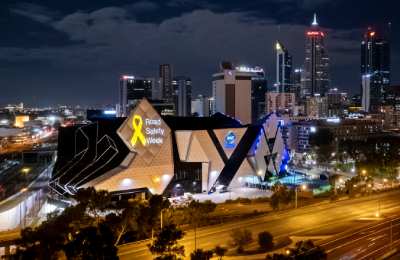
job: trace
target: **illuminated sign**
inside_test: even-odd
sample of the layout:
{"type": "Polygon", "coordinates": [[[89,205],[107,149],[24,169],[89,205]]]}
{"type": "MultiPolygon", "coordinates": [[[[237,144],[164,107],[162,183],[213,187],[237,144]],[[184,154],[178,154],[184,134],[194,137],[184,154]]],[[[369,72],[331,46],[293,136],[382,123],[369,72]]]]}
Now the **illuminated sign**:
{"type": "Polygon", "coordinates": [[[134,147],[138,139],[139,139],[144,147],[146,144],[146,139],[142,133],[142,120],[140,116],[136,115],[135,115],[132,121],[133,129],[134,127],[135,132],[132,138],[131,143],[133,147],[134,147]],[[135,122],[138,120],[138,123],[135,122]]]}
{"type": "Polygon", "coordinates": [[[374,36],[375,34],[375,32],[371,32],[370,35],[370,36],[374,36]]]}
{"type": "Polygon", "coordinates": [[[157,127],[162,125],[161,124],[161,118],[157,120],[154,120],[146,118],[145,121],[145,126],[150,126],[145,128],[145,133],[147,137],[144,136],[142,132],[142,126],[143,122],[141,117],[139,115],[135,115],[132,121],[132,125],[135,131],[134,135],[132,138],[131,143],[134,147],[136,143],[139,138],[144,147],[147,143],[151,144],[152,143],[163,143],[163,139],[160,137],[154,138],[153,135],[163,135],[165,130],[162,128],[157,127]]]}
{"type": "Polygon", "coordinates": [[[127,118],[117,131],[117,133],[131,151],[136,153],[149,165],[156,155],[162,145],[165,144],[165,140],[169,137],[171,130],[158,113],[146,99],[143,99],[139,104],[127,118]]]}
{"type": "Polygon", "coordinates": [[[104,111],[104,114],[116,114],[116,111],[111,110],[108,110],[104,111]]]}
{"type": "Polygon", "coordinates": [[[331,122],[338,123],[340,122],[340,119],[338,118],[335,118],[331,119],[327,119],[327,122],[331,122]]]}
{"type": "Polygon", "coordinates": [[[124,79],[134,79],[134,76],[123,76],[124,79]]]}
{"type": "Polygon", "coordinates": [[[307,35],[311,36],[316,35],[320,35],[320,32],[307,32],[307,35]]]}
{"type": "Polygon", "coordinates": [[[232,133],[234,132],[230,132],[225,138],[225,139],[227,143],[225,147],[226,148],[234,148],[235,146],[234,141],[236,140],[236,136],[232,133]]]}
{"type": "Polygon", "coordinates": [[[236,71],[243,72],[263,72],[263,69],[261,69],[257,67],[253,68],[241,67],[236,67],[236,71]]]}

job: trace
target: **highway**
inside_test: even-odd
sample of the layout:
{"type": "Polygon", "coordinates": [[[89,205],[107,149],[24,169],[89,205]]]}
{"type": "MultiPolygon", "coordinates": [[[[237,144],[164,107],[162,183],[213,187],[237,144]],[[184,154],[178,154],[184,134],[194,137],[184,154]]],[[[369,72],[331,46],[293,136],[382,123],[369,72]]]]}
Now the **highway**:
{"type": "MultiPolygon", "coordinates": [[[[189,259],[189,254],[194,251],[195,245],[199,248],[210,250],[217,244],[229,247],[228,254],[232,256],[237,255],[234,248],[229,245],[230,238],[229,233],[234,228],[247,228],[253,232],[253,242],[245,251],[250,251],[258,249],[257,236],[260,231],[270,231],[279,245],[274,249],[286,247],[292,243],[290,237],[299,237],[313,239],[324,237],[332,237],[332,243],[325,239],[322,245],[328,253],[328,259],[362,259],[369,259],[374,255],[379,254],[379,248],[388,244],[390,222],[381,217],[377,218],[375,214],[378,210],[378,196],[364,198],[303,208],[281,212],[251,219],[224,224],[197,230],[197,240],[194,239],[194,231],[188,231],[186,237],[181,240],[180,244],[185,246],[186,259],[189,259]],[[362,227],[362,230],[349,235],[335,238],[335,234],[362,227]],[[382,223],[379,227],[375,225],[382,223]]],[[[118,254],[121,260],[128,259],[141,259],[147,260],[154,259],[145,244],[152,242],[148,240],[119,246],[118,254]]],[[[400,213],[399,191],[394,191],[381,194],[381,213],[390,218],[400,213]]],[[[398,245],[400,237],[400,219],[396,219],[393,223],[393,239],[398,245]]]]}
{"type": "Polygon", "coordinates": [[[379,222],[361,229],[353,233],[345,235],[341,237],[322,244],[322,246],[328,254],[328,259],[371,259],[390,249],[391,240],[390,236],[392,231],[393,237],[392,240],[393,248],[400,245],[400,216],[397,214],[393,214],[394,211],[400,212],[398,208],[387,211],[391,213],[384,213],[388,218],[392,219],[393,230],[391,231],[391,224],[389,220],[385,218],[378,218],[379,222]]]}

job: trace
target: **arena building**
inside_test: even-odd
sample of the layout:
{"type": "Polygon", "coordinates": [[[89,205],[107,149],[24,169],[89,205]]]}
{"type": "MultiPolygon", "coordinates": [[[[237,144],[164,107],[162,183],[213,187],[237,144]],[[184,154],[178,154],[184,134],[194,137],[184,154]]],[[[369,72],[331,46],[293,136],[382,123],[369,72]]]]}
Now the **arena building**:
{"type": "Polygon", "coordinates": [[[184,192],[209,194],[221,189],[232,189],[246,186],[246,183],[258,183],[266,181],[269,177],[285,170],[285,165],[282,161],[286,154],[276,115],[272,113],[252,125],[243,125],[234,118],[218,113],[210,117],[161,117],[154,109],[147,100],[143,100],[127,118],[100,118],[93,120],[91,124],[60,128],[59,137],[58,156],[50,183],[52,188],[61,195],[73,194],[77,189],[90,186],[110,191],[114,200],[136,197],[147,198],[153,194],[162,194],[167,197],[183,195],[184,192]]]}

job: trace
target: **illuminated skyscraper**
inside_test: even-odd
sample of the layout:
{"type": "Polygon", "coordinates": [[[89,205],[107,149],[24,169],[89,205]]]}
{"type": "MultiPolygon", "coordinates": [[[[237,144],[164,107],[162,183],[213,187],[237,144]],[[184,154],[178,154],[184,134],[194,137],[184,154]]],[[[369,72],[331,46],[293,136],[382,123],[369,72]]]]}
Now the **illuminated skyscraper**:
{"type": "MultiPolygon", "coordinates": [[[[362,80],[367,77],[369,78],[370,82],[368,85],[370,98],[369,105],[366,109],[372,113],[377,113],[380,105],[385,105],[384,97],[386,88],[389,87],[390,77],[390,55],[389,26],[376,31],[373,31],[369,29],[365,35],[361,45],[361,74],[362,80]]],[[[361,88],[361,92],[363,95],[363,88],[361,88]]]]}
{"type": "Polygon", "coordinates": [[[289,93],[290,91],[290,78],[292,71],[292,58],[287,49],[278,41],[276,45],[277,53],[277,66],[276,75],[277,93],[289,93]]]}
{"type": "Polygon", "coordinates": [[[172,91],[172,100],[174,104],[175,102],[175,116],[191,116],[191,79],[183,76],[177,76],[173,78],[172,85],[173,90],[172,91]]]}
{"type": "Polygon", "coordinates": [[[143,78],[132,76],[125,75],[120,78],[119,89],[119,108],[118,115],[123,116],[128,116],[128,106],[138,102],[142,100],[143,98],[150,99],[152,98],[152,91],[154,84],[154,78],[143,78]]]}
{"type": "Polygon", "coordinates": [[[172,101],[172,84],[173,70],[172,65],[166,64],[161,64],[159,67],[159,87],[158,91],[157,98],[162,100],[167,103],[171,103],[172,101]]]}
{"type": "Polygon", "coordinates": [[[329,57],[328,52],[324,46],[324,33],[320,30],[319,26],[316,21],[316,16],[314,13],[314,21],[311,26],[311,30],[307,31],[306,44],[306,58],[305,62],[303,66],[302,77],[302,86],[303,88],[302,93],[302,97],[307,97],[324,96],[326,92],[330,89],[329,62],[329,57]]]}

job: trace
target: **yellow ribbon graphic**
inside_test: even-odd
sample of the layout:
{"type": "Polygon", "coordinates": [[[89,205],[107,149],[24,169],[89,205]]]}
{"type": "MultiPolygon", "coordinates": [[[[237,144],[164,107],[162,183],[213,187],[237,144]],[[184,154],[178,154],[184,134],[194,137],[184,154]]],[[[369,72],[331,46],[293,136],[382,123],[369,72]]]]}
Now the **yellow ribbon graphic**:
{"type": "Polygon", "coordinates": [[[132,146],[136,146],[134,145],[136,144],[138,137],[143,145],[144,147],[146,144],[146,140],[144,136],[141,131],[142,129],[142,120],[140,116],[139,115],[135,115],[132,122],[133,127],[135,131],[134,135],[131,141],[132,146]],[[136,122],[136,119],[139,119],[139,123],[137,126],[136,122]]]}

